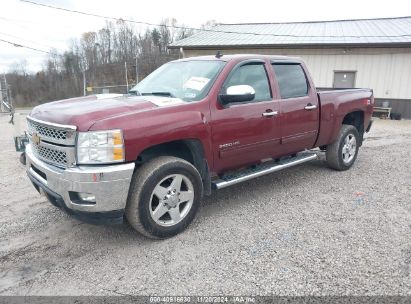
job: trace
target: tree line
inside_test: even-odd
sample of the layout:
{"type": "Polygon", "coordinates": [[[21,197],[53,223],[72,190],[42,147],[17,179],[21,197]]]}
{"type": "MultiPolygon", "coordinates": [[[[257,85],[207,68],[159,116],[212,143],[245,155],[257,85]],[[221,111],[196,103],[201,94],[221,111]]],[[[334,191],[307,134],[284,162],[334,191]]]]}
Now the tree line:
{"type": "MultiPolygon", "coordinates": [[[[136,31],[135,27],[124,21],[120,20],[116,22],[106,22],[105,26],[96,32],[86,32],[80,38],[71,40],[68,49],[63,54],[51,49],[41,71],[34,73],[28,73],[25,62],[15,64],[6,76],[8,82],[11,86],[11,96],[15,107],[30,106],[45,102],[84,95],[84,79],[87,89],[87,94],[110,92],[125,93],[127,80],[130,87],[153,71],[162,64],[171,60],[178,59],[180,55],[178,50],[170,50],[166,47],[173,42],[187,37],[193,34],[193,30],[177,23],[176,19],[165,19],[156,28],[149,28],[142,32],[136,31]]],[[[209,21],[203,27],[208,27],[213,25],[215,21],[209,21]]]]}

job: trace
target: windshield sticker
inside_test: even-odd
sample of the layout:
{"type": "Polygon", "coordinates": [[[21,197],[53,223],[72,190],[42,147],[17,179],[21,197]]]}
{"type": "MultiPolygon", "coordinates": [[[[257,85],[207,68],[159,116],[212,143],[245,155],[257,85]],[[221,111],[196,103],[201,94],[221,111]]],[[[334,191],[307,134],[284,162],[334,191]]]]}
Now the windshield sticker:
{"type": "Polygon", "coordinates": [[[199,77],[191,77],[191,78],[187,80],[183,86],[183,88],[188,89],[196,90],[197,91],[201,91],[207,84],[210,80],[209,78],[199,77]]]}

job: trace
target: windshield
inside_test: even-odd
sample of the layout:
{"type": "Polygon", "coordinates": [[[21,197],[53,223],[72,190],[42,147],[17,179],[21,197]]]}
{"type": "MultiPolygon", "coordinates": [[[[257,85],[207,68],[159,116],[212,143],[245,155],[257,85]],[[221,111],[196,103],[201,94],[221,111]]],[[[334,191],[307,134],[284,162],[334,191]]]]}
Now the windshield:
{"type": "Polygon", "coordinates": [[[174,97],[179,98],[185,101],[196,101],[204,98],[207,94],[214,80],[225,63],[222,61],[203,61],[180,61],[167,63],[153,72],[134,87],[130,91],[131,94],[143,95],[153,95],[174,97]]]}

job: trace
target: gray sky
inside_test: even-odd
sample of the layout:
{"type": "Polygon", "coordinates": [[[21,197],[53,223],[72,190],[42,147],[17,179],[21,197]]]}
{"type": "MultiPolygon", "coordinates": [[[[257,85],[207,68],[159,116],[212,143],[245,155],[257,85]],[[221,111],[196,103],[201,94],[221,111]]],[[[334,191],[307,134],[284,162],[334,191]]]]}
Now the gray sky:
{"type": "MultiPolygon", "coordinates": [[[[215,20],[220,23],[274,22],[331,20],[342,19],[371,18],[411,16],[411,5],[404,0],[377,1],[365,0],[360,1],[356,0],[333,1],[327,0],[298,0],[276,1],[271,0],[235,1],[209,0],[205,1],[183,0],[178,1],[156,0],[141,1],[133,0],[99,1],[73,0],[32,0],[40,3],[109,16],[153,23],[159,23],[162,18],[175,17],[179,23],[183,23],[188,26],[197,27],[209,20],[215,20]]],[[[62,51],[66,48],[70,39],[79,37],[81,33],[100,29],[104,25],[105,19],[94,18],[33,5],[16,0],[1,0],[0,5],[0,39],[6,40],[40,49],[47,51],[52,47],[62,51]]],[[[13,46],[0,41],[0,72],[7,71],[12,65],[26,59],[28,70],[33,71],[40,70],[46,54],[13,46]]],[[[144,30],[144,26],[135,26],[139,30],[144,30]]]]}

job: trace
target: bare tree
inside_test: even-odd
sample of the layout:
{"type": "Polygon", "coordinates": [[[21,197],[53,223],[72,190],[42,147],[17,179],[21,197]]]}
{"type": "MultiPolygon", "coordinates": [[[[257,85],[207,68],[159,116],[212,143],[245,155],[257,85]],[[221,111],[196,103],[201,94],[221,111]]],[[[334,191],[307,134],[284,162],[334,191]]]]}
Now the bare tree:
{"type": "MultiPolygon", "coordinates": [[[[86,86],[94,88],[106,86],[124,85],[114,88],[119,92],[125,93],[125,65],[131,83],[136,81],[136,58],[138,63],[138,75],[140,80],[164,63],[178,58],[178,52],[168,50],[167,46],[174,41],[185,38],[193,34],[193,30],[178,24],[176,19],[171,18],[162,20],[159,26],[147,29],[143,32],[137,32],[133,26],[122,20],[115,22],[106,22],[105,26],[96,32],[86,32],[78,39],[73,39],[69,42],[67,51],[60,54],[55,50],[51,50],[43,65],[42,70],[34,74],[27,73],[27,62],[19,62],[12,65],[8,74],[8,79],[13,88],[12,93],[16,106],[34,105],[39,103],[82,95],[83,89],[83,72],[86,79],[86,86]]],[[[100,92],[97,88],[92,92],[100,92]]]]}

